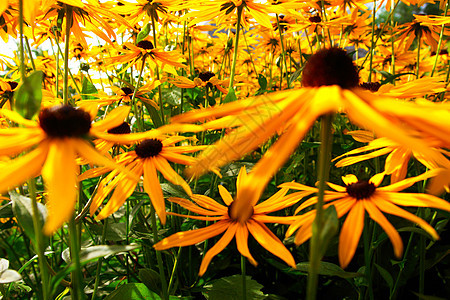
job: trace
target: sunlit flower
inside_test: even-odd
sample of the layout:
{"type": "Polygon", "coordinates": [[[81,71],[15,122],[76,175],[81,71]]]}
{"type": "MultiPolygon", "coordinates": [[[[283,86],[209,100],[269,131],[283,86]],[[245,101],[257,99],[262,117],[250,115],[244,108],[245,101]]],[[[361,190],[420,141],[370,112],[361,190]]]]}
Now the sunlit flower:
{"type": "MultiPolygon", "coordinates": [[[[379,187],[384,177],[384,173],[377,174],[369,180],[359,180],[355,175],[349,175],[342,177],[345,187],[330,183],[327,184],[334,190],[325,192],[324,200],[326,204],[324,208],[334,205],[338,218],[348,214],[340,233],[339,242],[339,264],[344,268],[349,264],[355,253],[364,225],[365,211],[369,214],[370,218],[380,225],[387,234],[393,245],[395,255],[398,259],[403,254],[403,243],[399,234],[383,213],[394,215],[408,220],[419,225],[434,239],[440,238],[435,229],[422,219],[398,206],[435,208],[450,211],[450,204],[446,201],[432,195],[417,193],[398,193],[416,183],[436,175],[438,171],[434,170],[415,177],[409,178],[387,186],[379,187]]],[[[290,236],[298,229],[294,242],[298,245],[309,239],[312,234],[312,226],[316,213],[315,209],[297,216],[297,220],[292,223],[285,235],[290,236]]],[[[317,189],[297,183],[285,183],[280,186],[309,193],[317,193],[317,189]]],[[[317,195],[303,202],[296,210],[296,214],[317,202],[317,195]]]]}
{"type": "Polygon", "coordinates": [[[117,168],[117,165],[96,151],[85,137],[102,135],[104,139],[109,135],[102,132],[121,124],[128,113],[129,107],[119,107],[113,111],[104,119],[95,123],[91,123],[93,116],[82,110],[67,106],[57,106],[41,110],[38,122],[22,118],[18,113],[3,109],[0,114],[11,121],[23,126],[15,128],[0,129],[0,155],[16,155],[32,148],[30,152],[13,160],[6,165],[0,167],[0,193],[5,192],[28,179],[41,174],[48,192],[47,202],[48,218],[43,230],[45,234],[51,234],[73,215],[76,199],[77,166],[76,159],[79,155],[92,164],[107,166],[111,168],[117,168]]]}
{"type": "Polygon", "coordinates": [[[207,109],[195,110],[173,118],[173,122],[193,122],[210,118],[220,118],[202,125],[205,129],[234,128],[229,134],[200,154],[198,162],[189,170],[190,174],[197,176],[239,158],[255,149],[275,134],[281,132],[281,136],[264,155],[254,167],[250,175],[256,183],[248,187],[248,197],[258,199],[270,179],[289,157],[297,147],[310,128],[320,116],[337,112],[345,112],[353,123],[373,131],[379,136],[385,136],[396,142],[428,156],[429,160],[434,161],[439,165],[445,165],[446,162],[439,162],[442,158],[437,155],[421,140],[411,136],[400,122],[405,122],[433,137],[439,132],[441,137],[450,140],[450,133],[444,134],[449,128],[443,125],[448,123],[450,112],[447,107],[434,106],[430,104],[423,105],[377,96],[360,88],[358,75],[352,61],[343,49],[334,48],[319,51],[309,59],[304,69],[302,82],[305,88],[279,92],[254,98],[239,101],[207,109]]]}
{"type": "Polygon", "coordinates": [[[209,71],[205,72],[201,72],[198,77],[191,80],[187,78],[182,76],[178,76],[173,79],[169,79],[169,82],[179,87],[183,88],[206,87],[210,88],[215,87],[221,91],[222,93],[226,94],[229,92],[223,86],[227,87],[229,83],[228,80],[220,80],[216,77],[214,73],[209,71]]]}
{"type": "Polygon", "coordinates": [[[162,223],[165,224],[166,218],[165,204],[162,189],[158,180],[157,170],[163,175],[165,179],[174,184],[179,185],[185,190],[188,195],[193,194],[188,184],[170,165],[169,161],[190,166],[196,159],[182,154],[195,152],[204,149],[205,146],[173,146],[177,143],[187,139],[186,137],[180,136],[173,136],[171,137],[161,137],[143,140],[135,146],[135,150],[121,154],[115,157],[115,160],[118,165],[129,168],[130,172],[136,175],[134,179],[126,176],[118,170],[107,167],[91,169],[81,175],[79,180],[92,177],[99,176],[109,171],[112,171],[99,184],[98,190],[92,201],[90,208],[91,216],[100,207],[104,199],[111,193],[113,194],[96,218],[99,219],[104,219],[119,209],[135,189],[140,177],[144,176],[143,182],[144,188],[148,195],[162,223]]]}
{"type": "Polygon", "coordinates": [[[195,203],[182,198],[169,198],[171,202],[177,203],[186,209],[200,215],[182,215],[173,213],[169,214],[195,219],[213,221],[218,221],[207,227],[184,232],[178,232],[162,240],[153,246],[157,250],[163,250],[176,247],[193,245],[224,233],[220,240],[204,255],[200,268],[199,275],[203,275],[214,256],[221,252],[231,241],[235,237],[238,251],[254,265],[258,265],[249,250],[247,240],[250,233],[260,245],[273,254],[283,260],[290,266],[295,268],[295,261],[291,254],[283,244],[267,227],[264,223],[274,223],[287,224],[292,221],[292,217],[269,216],[266,214],[280,210],[295,204],[292,197],[287,196],[283,199],[289,189],[282,189],[265,201],[257,205],[246,198],[241,198],[240,191],[242,186],[252,184],[249,180],[245,168],[241,168],[236,184],[237,192],[235,200],[224,186],[219,185],[219,193],[226,206],[205,195],[192,195],[191,198],[195,203]],[[231,209],[237,202],[241,202],[247,207],[246,211],[232,213],[231,209]]]}

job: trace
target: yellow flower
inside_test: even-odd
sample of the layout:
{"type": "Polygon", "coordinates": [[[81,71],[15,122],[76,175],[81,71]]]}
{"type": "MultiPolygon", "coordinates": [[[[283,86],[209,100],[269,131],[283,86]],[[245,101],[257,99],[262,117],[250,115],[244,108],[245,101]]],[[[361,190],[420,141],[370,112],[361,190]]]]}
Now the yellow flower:
{"type": "MultiPolygon", "coordinates": [[[[398,206],[421,207],[430,207],[450,211],[450,204],[446,201],[432,195],[417,193],[398,193],[417,182],[437,175],[437,169],[384,187],[379,187],[384,177],[384,173],[377,174],[367,181],[358,179],[353,174],[342,177],[345,187],[330,183],[327,184],[334,190],[325,192],[324,201],[327,203],[324,208],[334,205],[339,218],[348,213],[347,217],[342,227],[339,239],[339,261],[343,269],[349,264],[354,255],[363,229],[365,212],[369,213],[369,217],[379,224],[387,234],[393,245],[396,257],[401,257],[403,250],[403,245],[400,235],[384,215],[383,212],[403,218],[415,223],[421,227],[435,239],[439,238],[435,229],[422,219],[398,206]]],[[[292,223],[285,235],[290,236],[298,229],[294,242],[298,245],[309,239],[312,234],[312,225],[317,211],[312,210],[304,214],[297,216],[297,220],[292,223]]],[[[317,188],[308,187],[298,183],[286,183],[281,185],[282,188],[289,188],[311,194],[317,192],[317,188]]],[[[297,209],[296,213],[316,203],[318,197],[312,197],[306,201],[297,209]]],[[[304,197],[305,193],[299,196],[304,197]]]]}
{"type": "Polygon", "coordinates": [[[194,122],[211,118],[220,118],[202,125],[204,129],[235,128],[230,133],[200,154],[199,159],[188,171],[192,175],[197,176],[239,158],[255,149],[277,133],[281,133],[279,138],[253,168],[250,176],[254,177],[254,184],[248,187],[248,196],[256,203],[270,179],[295,150],[317,118],[323,115],[339,112],[345,112],[353,123],[373,131],[379,136],[385,136],[396,142],[427,156],[438,165],[445,165],[440,156],[428,147],[426,143],[417,138],[410,136],[401,121],[434,138],[447,141],[444,145],[450,145],[450,129],[447,125],[450,118],[448,107],[433,103],[422,104],[406,102],[376,95],[358,87],[358,74],[351,60],[343,49],[333,48],[319,51],[308,60],[303,72],[303,84],[305,88],[288,90],[248,99],[206,109],[195,110],[172,118],[173,122],[194,122]]]}
{"type": "Polygon", "coordinates": [[[192,88],[201,86],[204,87],[206,86],[211,87],[215,86],[218,89],[224,94],[226,94],[229,92],[222,86],[228,87],[229,83],[229,80],[219,80],[213,72],[205,71],[207,72],[201,72],[198,77],[193,80],[187,78],[182,76],[178,76],[173,79],[169,79],[169,82],[179,87],[184,88],[192,88]]]}
{"type": "Polygon", "coordinates": [[[109,137],[103,131],[120,125],[130,109],[126,107],[120,107],[111,112],[105,119],[91,124],[93,117],[85,111],[68,106],[63,105],[42,109],[39,115],[39,122],[25,119],[15,112],[4,109],[0,110],[0,115],[24,127],[0,129],[0,155],[16,155],[24,151],[31,150],[30,152],[13,160],[9,164],[0,166],[0,193],[5,192],[28,179],[41,174],[48,192],[47,202],[48,218],[43,230],[45,234],[51,234],[70,218],[74,210],[76,199],[77,166],[76,159],[79,155],[92,164],[103,165],[112,168],[118,167],[114,163],[96,151],[85,138],[87,135],[109,137]]]}
{"type": "MultiPolygon", "coordinates": [[[[115,189],[111,197],[108,202],[96,218],[99,219],[104,219],[119,209],[134,190],[139,181],[139,179],[143,174],[144,189],[148,194],[157,214],[160,217],[161,223],[165,224],[166,219],[165,204],[162,190],[158,179],[157,170],[169,181],[174,184],[182,186],[185,191],[191,196],[192,192],[189,186],[184,179],[173,170],[168,161],[186,165],[190,165],[196,160],[193,157],[182,155],[184,153],[191,153],[204,149],[205,146],[173,146],[177,143],[186,139],[186,137],[180,136],[174,136],[170,137],[161,137],[144,140],[135,146],[135,150],[121,154],[115,157],[116,163],[120,166],[129,168],[130,172],[136,175],[135,178],[129,178],[119,171],[115,169],[109,174],[99,183],[98,190],[92,201],[90,208],[91,216],[99,208],[105,198],[115,189]]],[[[79,177],[80,180],[101,175],[111,170],[110,166],[88,170],[79,177]]]]}
{"type": "Polygon", "coordinates": [[[282,189],[265,201],[257,205],[250,204],[249,199],[240,197],[240,188],[246,185],[252,184],[249,180],[245,168],[242,168],[237,179],[237,194],[234,200],[225,187],[219,185],[219,192],[223,201],[227,206],[222,205],[216,201],[204,195],[192,195],[191,198],[195,203],[182,198],[170,198],[169,201],[179,204],[190,211],[198,214],[201,216],[185,215],[170,213],[170,214],[194,219],[214,221],[219,221],[209,226],[199,229],[176,233],[162,240],[153,246],[157,250],[163,250],[175,247],[187,246],[195,244],[224,233],[222,237],[204,256],[200,267],[199,276],[203,275],[214,256],[221,252],[231,241],[235,236],[238,251],[250,261],[254,265],[258,265],[249,250],[247,240],[250,233],[260,245],[273,254],[283,260],[290,266],[295,268],[295,261],[291,254],[278,238],[268,229],[265,223],[273,223],[288,224],[294,219],[290,217],[267,216],[268,213],[277,211],[290,206],[297,202],[288,196],[283,199],[289,189],[282,189]],[[237,202],[241,202],[246,205],[251,213],[246,215],[241,213],[235,214],[231,213],[230,208],[237,204],[237,202]]]}

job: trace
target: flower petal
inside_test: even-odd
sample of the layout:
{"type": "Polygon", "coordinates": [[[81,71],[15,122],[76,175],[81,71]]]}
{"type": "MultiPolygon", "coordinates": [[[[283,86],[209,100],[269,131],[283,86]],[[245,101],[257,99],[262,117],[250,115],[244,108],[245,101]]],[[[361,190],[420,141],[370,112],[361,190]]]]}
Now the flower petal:
{"type": "Polygon", "coordinates": [[[186,182],[179,174],[175,172],[166,159],[160,156],[156,156],[154,157],[153,158],[153,162],[155,166],[167,180],[176,185],[180,185],[185,191],[188,195],[192,195],[192,192],[189,185],[186,182]]]}
{"type": "Polygon", "coordinates": [[[256,261],[252,256],[249,250],[248,245],[248,230],[246,224],[237,223],[238,227],[236,233],[236,242],[238,251],[249,260],[252,265],[257,266],[257,262],[256,261]]]}
{"type": "Polygon", "coordinates": [[[353,257],[357,247],[364,225],[364,204],[360,201],[356,201],[354,205],[350,211],[342,227],[340,236],[339,241],[339,261],[342,268],[346,268],[350,262],[353,257]]]}
{"type": "Polygon", "coordinates": [[[159,217],[162,224],[165,224],[166,220],[165,202],[163,194],[159,180],[157,174],[156,169],[153,158],[151,157],[144,160],[143,166],[144,176],[144,188],[150,198],[151,202],[155,209],[155,210],[159,217]]]}

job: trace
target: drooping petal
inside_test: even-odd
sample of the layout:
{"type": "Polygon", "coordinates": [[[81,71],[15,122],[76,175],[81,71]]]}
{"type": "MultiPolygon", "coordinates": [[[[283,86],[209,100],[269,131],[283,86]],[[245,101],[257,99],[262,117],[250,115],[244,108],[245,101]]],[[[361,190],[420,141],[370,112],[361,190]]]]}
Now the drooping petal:
{"type": "Polygon", "coordinates": [[[246,224],[237,223],[238,227],[236,233],[236,242],[238,251],[250,261],[250,263],[256,266],[257,264],[256,260],[253,258],[249,250],[248,245],[248,230],[246,224]]]}
{"type": "Polygon", "coordinates": [[[153,206],[154,206],[155,210],[159,217],[162,224],[165,224],[166,220],[165,202],[163,194],[159,180],[157,174],[156,168],[154,162],[154,161],[151,157],[144,160],[143,166],[144,178],[144,188],[149,196],[153,206]]]}
{"type": "Polygon", "coordinates": [[[379,210],[370,200],[363,200],[363,202],[365,209],[369,214],[370,218],[371,218],[380,225],[389,237],[394,248],[394,252],[397,258],[400,258],[403,252],[403,243],[401,238],[399,234],[396,230],[383,214],[379,210]]]}
{"type": "Polygon", "coordinates": [[[184,208],[190,211],[201,215],[210,216],[216,216],[221,214],[216,211],[212,211],[202,208],[188,200],[182,198],[176,197],[172,197],[168,199],[171,202],[176,203],[183,207],[184,208]]]}
{"type": "Polygon", "coordinates": [[[153,246],[157,250],[165,250],[174,247],[180,247],[193,245],[204,241],[220,234],[226,230],[230,226],[231,222],[230,220],[224,220],[213,224],[204,228],[187,231],[179,232],[172,235],[160,241],[153,246]]]}
{"type": "Polygon", "coordinates": [[[277,237],[267,228],[265,224],[256,221],[250,218],[247,223],[247,227],[249,231],[258,242],[261,245],[267,250],[284,261],[290,266],[294,268],[296,267],[295,261],[292,255],[289,251],[277,237]]]}
{"type": "Polygon", "coordinates": [[[450,203],[438,197],[431,195],[427,194],[413,193],[393,193],[387,192],[385,193],[380,193],[380,197],[397,205],[405,206],[424,207],[435,208],[447,211],[450,211],[450,203]]]}
{"type": "Polygon", "coordinates": [[[64,139],[56,138],[50,141],[47,159],[42,169],[42,177],[45,183],[48,195],[46,204],[48,212],[48,217],[43,229],[45,234],[49,235],[62,226],[62,224],[70,218],[74,212],[77,192],[76,188],[77,178],[77,165],[75,161],[75,148],[71,139],[67,138],[64,139]]]}
{"type": "Polygon", "coordinates": [[[180,185],[185,191],[188,195],[192,195],[192,192],[189,185],[186,182],[178,173],[176,173],[164,157],[156,156],[152,158],[155,166],[161,173],[164,177],[166,179],[172,183],[176,185],[180,185]]]}
{"type": "Polygon", "coordinates": [[[339,261],[342,268],[347,267],[353,257],[357,247],[364,225],[364,206],[361,200],[356,202],[350,211],[342,227],[340,236],[339,241],[339,261]]]}
{"type": "Polygon", "coordinates": [[[206,271],[209,264],[214,256],[215,256],[223,250],[231,241],[235,235],[237,230],[238,226],[237,222],[232,222],[228,227],[222,238],[219,239],[213,247],[206,252],[202,261],[199,272],[199,276],[203,276],[203,275],[206,271]]]}
{"type": "Polygon", "coordinates": [[[0,193],[3,193],[14,187],[14,186],[22,183],[28,179],[33,177],[39,175],[42,168],[47,157],[48,147],[48,142],[43,142],[38,148],[23,156],[15,159],[1,166],[0,171],[0,193]]]}

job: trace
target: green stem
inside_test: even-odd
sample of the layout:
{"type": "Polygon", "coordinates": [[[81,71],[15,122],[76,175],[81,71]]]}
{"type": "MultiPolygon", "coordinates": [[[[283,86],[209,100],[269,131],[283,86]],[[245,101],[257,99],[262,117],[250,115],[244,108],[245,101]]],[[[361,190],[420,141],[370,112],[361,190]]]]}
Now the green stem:
{"type": "MultiPolygon", "coordinates": [[[[278,14],[276,14],[276,17],[277,25],[280,37],[280,41],[282,52],[281,51],[283,61],[284,61],[286,73],[286,76],[287,88],[290,89],[289,75],[289,71],[286,60],[286,55],[282,33],[280,26],[278,14]]],[[[280,62],[280,68],[282,72],[282,65],[280,62]]],[[[281,77],[282,79],[283,75],[281,72],[281,77]]],[[[280,86],[280,91],[281,89],[281,84],[280,86]]]]}
{"type": "Polygon", "coordinates": [[[38,209],[36,195],[36,188],[34,179],[30,179],[28,182],[29,191],[32,204],[33,217],[33,224],[35,235],[35,248],[38,256],[39,266],[41,276],[43,299],[48,299],[49,295],[49,286],[48,281],[49,279],[45,260],[46,260],[44,253],[43,241],[42,228],[39,211],[38,209]]]}
{"type": "Polygon", "coordinates": [[[24,36],[23,35],[23,22],[24,24],[23,15],[23,0],[19,0],[19,30],[20,36],[19,40],[20,56],[20,72],[22,83],[24,83],[26,77],[25,62],[24,46],[23,41],[24,36]]]}
{"type": "MultiPolygon", "coordinates": [[[[441,28],[441,32],[440,32],[438,45],[436,51],[436,55],[432,70],[430,77],[433,77],[436,68],[439,55],[441,48],[442,43],[445,24],[443,24],[441,28]]],[[[449,4],[447,0],[446,3],[444,13],[444,17],[446,17],[448,12],[448,8],[449,4]]]]}
{"type": "Polygon", "coordinates": [[[369,73],[368,82],[371,82],[372,73],[373,59],[374,52],[376,40],[375,42],[375,31],[376,11],[376,0],[373,1],[372,21],[371,41],[370,53],[369,68],[369,73]]]}
{"type": "MultiPolygon", "coordinates": [[[[161,85],[158,85],[158,89],[159,101],[160,111],[162,124],[165,124],[165,119],[163,103],[162,94],[162,89],[161,85]]],[[[153,39],[155,49],[157,47],[156,30],[156,22],[154,14],[151,14],[152,23],[153,39]]],[[[160,77],[159,70],[158,66],[156,66],[156,76],[158,81],[160,81],[160,77]]]]}
{"type": "Polygon", "coordinates": [[[242,284],[242,298],[243,300],[247,300],[247,295],[246,278],[246,259],[242,254],[241,256],[241,266],[242,284]]]}
{"type": "MultiPolygon", "coordinates": [[[[156,251],[156,255],[158,264],[158,266],[162,288],[162,298],[165,300],[169,299],[167,292],[167,283],[164,271],[164,267],[162,259],[161,252],[160,251],[156,251]]],[[[155,244],[159,241],[158,231],[157,226],[156,217],[156,213],[152,203],[151,205],[151,209],[150,213],[151,221],[151,225],[153,233],[153,236],[155,244]]]]}
{"type": "MultiPolygon", "coordinates": [[[[104,258],[100,257],[97,263],[96,275],[95,280],[92,297],[91,296],[91,300],[94,300],[96,295],[100,279],[100,273],[103,260],[103,259],[104,258]]],[[[102,245],[105,243],[107,226],[108,224],[108,219],[105,219],[102,232],[101,240],[100,244],[102,245]]]]}
{"type": "Polygon", "coordinates": [[[307,284],[307,295],[306,299],[311,300],[316,299],[318,283],[318,279],[321,257],[325,250],[320,243],[320,239],[323,227],[323,214],[324,194],[327,180],[328,180],[331,156],[332,144],[332,114],[322,116],[321,121],[321,143],[319,152],[318,179],[318,197],[315,209],[316,211],[316,217],[315,217],[312,230],[313,232],[310,245],[310,259],[309,272],[307,284]]]}
{"type": "Polygon", "coordinates": [[[80,254],[80,249],[78,241],[78,229],[73,216],[69,221],[69,228],[70,248],[70,252],[71,260],[75,267],[75,269],[72,273],[72,299],[76,300],[80,300],[84,299],[85,294],[84,293],[83,285],[82,270],[81,266],[79,252],[80,254]]]}
{"type": "Polygon", "coordinates": [[[142,58],[142,63],[138,78],[134,87],[133,96],[132,94],[131,102],[132,108],[133,106],[134,113],[136,117],[138,128],[138,129],[141,133],[143,130],[143,126],[140,125],[142,125],[138,117],[138,111],[135,99],[139,86],[145,66],[147,55],[144,55],[143,60],[142,58]]]}
{"type": "Polygon", "coordinates": [[[243,9],[242,5],[237,8],[237,18],[236,31],[234,47],[234,51],[231,69],[230,79],[229,86],[230,93],[233,89],[234,85],[234,81],[236,65],[238,53],[239,38],[240,32],[241,22],[241,18],[243,9]]]}
{"type": "Polygon", "coordinates": [[[68,106],[68,93],[69,65],[68,66],[69,60],[69,48],[70,44],[69,42],[71,29],[73,21],[73,7],[69,5],[65,5],[66,14],[66,22],[65,43],[64,64],[64,74],[63,95],[63,103],[68,106]]]}
{"type": "Polygon", "coordinates": [[[28,54],[32,65],[33,70],[36,71],[36,68],[32,54],[31,48],[29,44],[28,38],[26,36],[25,38],[25,42],[27,49],[28,54]]]}
{"type": "Polygon", "coordinates": [[[417,54],[416,71],[416,79],[418,79],[420,75],[420,69],[419,71],[420,61],[420,56],[421,40],[421,34],[419,30],[419,33],[417,37],[418,41],[417,54]]]}
{"type": "Polygon", "coordinates": [[[374,226],[371,223],[371,219],[366,216],[365,219],[365,223],[363,231],[364,247],[365,269],[365,274],[366,280],[368,283],[367,291],[369,294],[369,298],[370,300],[374,300],[373,287],[371,267],[372,261],[371,249],[372,245],[371,236],[371,232],[370,228],[374,226]]]}

